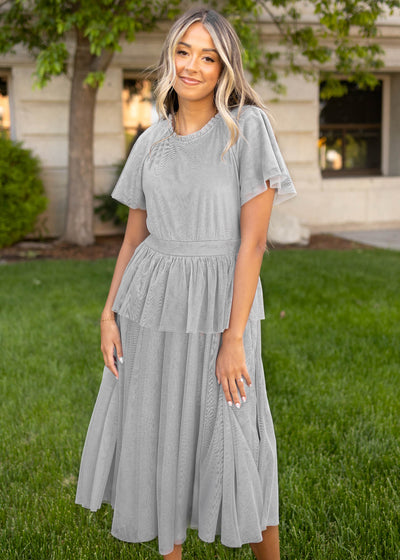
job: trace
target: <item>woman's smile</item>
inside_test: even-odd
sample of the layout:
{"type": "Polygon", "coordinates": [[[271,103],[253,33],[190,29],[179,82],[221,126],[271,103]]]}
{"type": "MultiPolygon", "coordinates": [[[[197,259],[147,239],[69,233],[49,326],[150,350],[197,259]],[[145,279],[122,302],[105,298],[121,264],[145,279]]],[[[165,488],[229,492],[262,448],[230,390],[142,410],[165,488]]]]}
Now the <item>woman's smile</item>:
{"type": "Polygon", "coordinates": [[[185,84],[190,85],[196,85],[201,83],[200,81],[195,79],[184,76],[180,76],[180,78],[185,84]]]}

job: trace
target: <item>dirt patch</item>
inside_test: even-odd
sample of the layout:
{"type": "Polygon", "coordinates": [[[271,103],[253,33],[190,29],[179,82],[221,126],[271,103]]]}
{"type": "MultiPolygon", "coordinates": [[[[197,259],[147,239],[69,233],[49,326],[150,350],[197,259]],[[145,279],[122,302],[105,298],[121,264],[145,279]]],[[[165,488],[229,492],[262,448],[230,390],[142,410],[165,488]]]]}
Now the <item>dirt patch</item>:
{"type": "MultiPolygon", "coordinates": [[[[56,240],[45,242],[25,241],[16,244],[11,247],[0,249],[0,261],[5,262],[13,262],[44,259],[64,259],[87,260],[95,260],[103,258],[116,258],[121,245],[123,237],[122,235],[97,237],[94,245],[86,247],[81,247],[62,243],[56,240]]],[[[317,234],[311,236],[309,244],[305,246],[295,245],[278,245],[270,246],[270,251],[291,249],[306,250],[324,249],[325,250],[349,250],[369,247],[364,245],[328,234],[317,234]]]]}
{"type": "Polygon", "coordinates": [[[23,241],[10,247],[0,249],[0,260],[10,262],[44,259],[63,259],[86,260],[95,260],[110,257],[116,257],[122,242],[123,235],[115,235],[113,236],[103,236],[96,238],[94,245],[82,247],[61,242],[57,240],[43,242],[27,241],[23,241]]]}

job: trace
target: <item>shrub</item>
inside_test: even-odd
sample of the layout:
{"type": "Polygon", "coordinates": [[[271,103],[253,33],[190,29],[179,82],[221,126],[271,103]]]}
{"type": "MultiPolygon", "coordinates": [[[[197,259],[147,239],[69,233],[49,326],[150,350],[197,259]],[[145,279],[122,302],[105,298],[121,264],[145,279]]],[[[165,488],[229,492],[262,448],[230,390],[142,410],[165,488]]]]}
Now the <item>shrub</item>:
{"type": "Polygon", "coordinates": [[[33,231],[39,214],[44,211],[47,206],[48,201],[44,194],[44,187],[39,175],[40,171],[40,166],[38,158],[32,155],[31,151],[23,148],[21,142],[14,142],[0,134],[0,247],[9,246],[25,237],[25,235],[33,231]]]}
{"type": "MultiPolygon", "coordinates": [[[[96,207],[94,211],[100,218],[102,222],[112,221],[115,226],[126,224],[128,219],[129,209],[127,206],[120,203],[111,197],[112,190],[108,194],[95,195],[95,199],[100,201],[100,204],[96,207]]],[[[126,160],[123,160],[116,165],[116,179],[120,176],[126,160]]]]}

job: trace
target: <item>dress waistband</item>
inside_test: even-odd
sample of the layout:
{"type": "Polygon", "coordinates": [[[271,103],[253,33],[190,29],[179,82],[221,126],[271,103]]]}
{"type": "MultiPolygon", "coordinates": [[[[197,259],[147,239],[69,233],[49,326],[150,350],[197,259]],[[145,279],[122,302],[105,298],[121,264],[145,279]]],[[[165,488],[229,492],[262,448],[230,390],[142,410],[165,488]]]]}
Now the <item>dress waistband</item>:
{"type": "Polygon", "coordinates": [[[215,240],[183,241],[162,239],[156,238],[151,234],[144,239],[143,243],[153,249],[165,254],[183,256],[210,256],[236,254],[239,249],[241,240],[239,239],[215,240]]]}

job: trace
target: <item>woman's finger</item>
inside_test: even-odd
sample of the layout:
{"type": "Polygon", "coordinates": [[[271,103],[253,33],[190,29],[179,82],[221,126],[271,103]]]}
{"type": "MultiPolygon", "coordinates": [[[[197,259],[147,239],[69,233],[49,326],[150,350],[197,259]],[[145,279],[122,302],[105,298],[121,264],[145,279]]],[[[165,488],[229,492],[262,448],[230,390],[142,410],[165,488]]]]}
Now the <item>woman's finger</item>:
{"type": "Polygon", "coordinates": [[[221,383],[224,393],[226,400],[229,406],[232,406],[232,397],[230,393],[228,380],[224,377],[223,377],[221,381],[221,383]]]}
{"type": "Polygon", "coordinates": [[[249,374],[246,368],[245,367],[242,371],[242,378],[244,378],[248,386],[249,387],[250,387],[252,383],[251,384],[251,379],[249,374]]]}
{"type": "Polygon", "coordinates": [[[122,346],[120,338],[119,337],[115,343],[115,345],[118,361],[122,364],[123,362],[123,355],[122,346]]]}
{"type": "Polygon", "coordinates": [[[103,354],[105,359],[104,360],[106,366],[114,375],[118,380],[119,377],[118,370],[116,365],[114,352],[112,348],[112,350],[108,350],[103,354]]]}
{"type": "Polygon", "coordinates": [[[244,387],[244,381],[243,377],[241,377],[236,379],[236,383],[238,388],[243,402],[246,402],[246,395],[244,387]]]}
{"type": "Polygon", "coordinates": [[[240,400],[235,379],[236,378],[231,378],[229,382],[229,389],[232,396],[233,400],[234,403],[237,408],[240,408],[240,400]]]}

